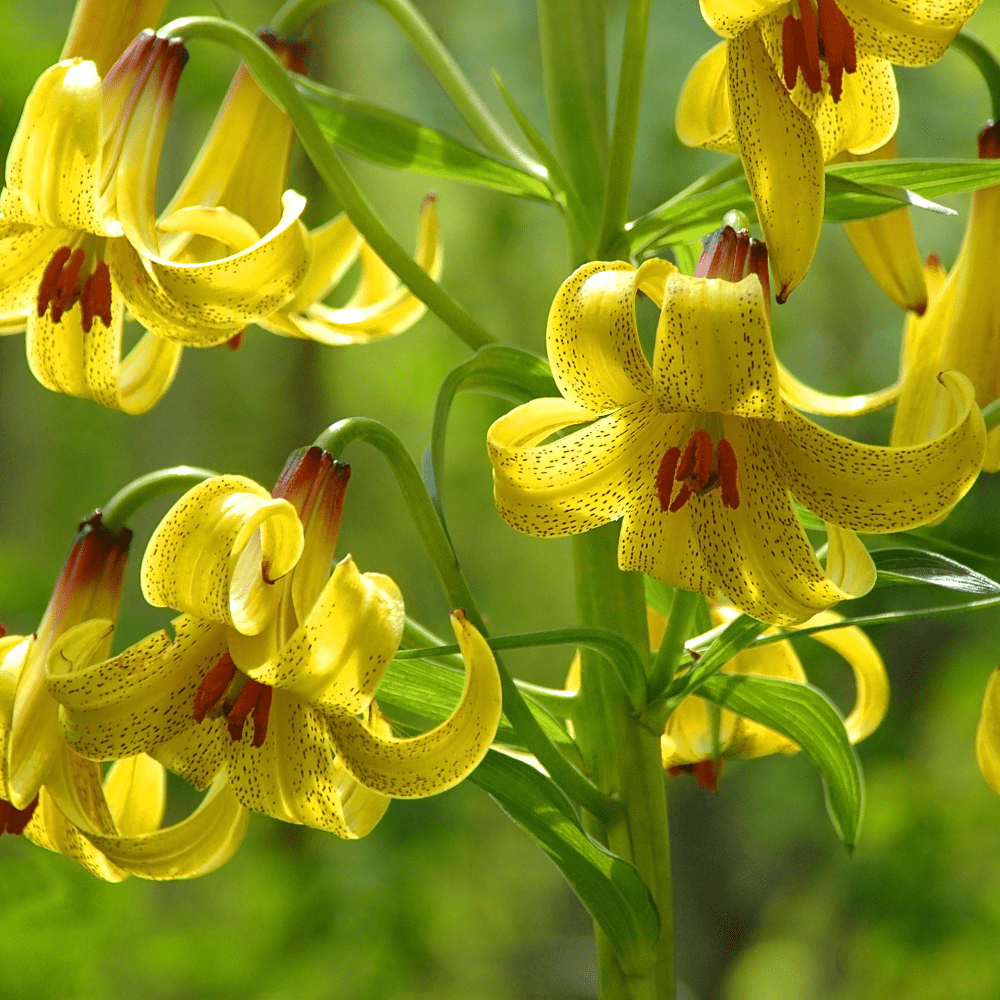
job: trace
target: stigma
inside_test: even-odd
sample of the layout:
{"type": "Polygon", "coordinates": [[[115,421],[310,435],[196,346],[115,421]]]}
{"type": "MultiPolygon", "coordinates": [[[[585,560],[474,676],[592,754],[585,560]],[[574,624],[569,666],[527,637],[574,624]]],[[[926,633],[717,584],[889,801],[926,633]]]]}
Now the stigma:
{"type": "Polygon", "coordinates": [[[698,429],[691,435],[683,452],[677,447],[670,447],[661,459],[656,478],[656,489],[662,511],[674,513],[683,508],[692,495],[705,493],[717,487],[720,489],[722,502],[727,509],[738,509],[740,502],[737,481],[737,458],[731,443],[723,437],[714,447],[710,434],[704,429],[698,429]],[[675,483],[681,487],[675,496],[673,492],[675,483]]]}
{"type": "Polygon", "coordinates": [[[785,17],[782,27],[783,78],[788,91],[792,91],[796,85],[799,71],[808,88],[815,94],[823,90],[822,62],[826,63],[829,86],[834,101],[838,103],[842,95],[843,73],[855,73],[857,66],[856,46],[853,27],[837,5],[836,0],[814,0],[803,0],[798,0],[800,19],[791,14],[785,17]]]}
{"type": "Polygon", "coordinates": [[[103,260],[98,261],[92,270],[83,268],[88,255],[82,247],[72,249],[68,246],[61,246],[51,257],[43,273],[37,296],[37,314],[41,319],[49,309],[52,323],[59,323],[65,313],[79,302],[81,313],[81,326],[85,332],[90,332],[95,317],[101,319],[107,329],[112,326],[112,291],[109,268],[103,260]]]}

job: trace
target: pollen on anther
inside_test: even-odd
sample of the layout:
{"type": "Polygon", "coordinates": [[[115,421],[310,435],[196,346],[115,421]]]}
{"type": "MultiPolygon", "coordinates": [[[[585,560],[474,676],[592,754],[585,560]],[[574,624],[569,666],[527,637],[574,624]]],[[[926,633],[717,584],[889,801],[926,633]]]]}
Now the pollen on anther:
{"type": "Polygon", "coordinates": [[[196,693],[193,711],[193,715],[196,722],[202,722],[210,710],[219,702],[235,675],[237,668],[231,656],[227,651],[220,659],[202,681],[196,693]]]}
{"type": "Polygon", "coordinates": [[[738,460],[732,445],[727,439],[722,438],[717,445],[717,474],[722,496],[723,505],[731,509],[737,509],[740,504],[740,499],[737,482],[738,460]]]}
{"type": "Polygon", "coordinates": [[[677,465],[680,459],[680,452],[678,447],[670,447],[661,459],[656,478],[656,489],[662,511],[667,512],[670,508],[670,504],[677,465]]]}

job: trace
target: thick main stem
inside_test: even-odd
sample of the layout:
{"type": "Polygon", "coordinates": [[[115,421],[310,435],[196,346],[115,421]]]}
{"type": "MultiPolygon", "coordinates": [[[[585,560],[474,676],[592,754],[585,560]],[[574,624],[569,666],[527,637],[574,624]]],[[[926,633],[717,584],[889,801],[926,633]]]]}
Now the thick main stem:
{"type": "MultiPolygon", "coordinates": [[[[671,880],[666,796],[658,734],[644,728],[629,703],[623,687],[594,654],[584,650],[579,709],[575,722],[577,740],[591,775],[603,792],[620,797],[624,815],[607,823],[585,814],[587,830],[616,854],[635,864],[661,914],[656,962],[644,975],[631,975],[621,968],[607,938],[596,928],[602,1000],[648,998],[652,1000],[673,1000],[675,993],[671,880]]],[[[611,524],[574,538],[578,610],[582,624],[615,630],[630,640],[648,661],[649,650],[644,593],[640,575],[617,570],[618,524],[611,524]]]]}

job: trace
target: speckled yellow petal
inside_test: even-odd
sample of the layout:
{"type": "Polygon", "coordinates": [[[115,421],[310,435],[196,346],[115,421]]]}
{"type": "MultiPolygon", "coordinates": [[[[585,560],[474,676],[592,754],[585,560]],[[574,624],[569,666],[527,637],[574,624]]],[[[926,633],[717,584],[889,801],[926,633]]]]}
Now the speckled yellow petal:
{"type": "Polygon", "coordinates": [[[190,489],[171,509],[154,532],[142,560],[141,583],[145,598],[154,606],[169,607],[233,627],[246,635],[259,633],[275,615],[282,579],[295,565],[303,549],[303,530],[294,507],[283,499],[272,499],[269,493],[253,481],[236,475],[212,478],[190,489]]]}
{"type": "Polygon", "coordinates": [[[465,778],[484,757],[495,735],[502,708],[500,681],[493,654],[486,642],[461,611],[452,612],[451,622],[466,665],[466,676],[461,700],[450,717],[433,730],[413,738],[401,739],[383,735],[354,717],[337,713],[328,717],[331,733],[339,755],[348,771],[367,788],[395,797],[423,797],[444,791],[465,778]]]}
{"type": "MultiPolygon", "coordinates": [[[[889,698],[889,684],[882,659],[874,646],[863,631],[855,626],[848,626],[843,628],[814,633],[811,637],[836,651],[848,662],[854,674],[856,692],[854,707],[845,721],[845,727],[852,743],[858,742],[875,730],[884,718],[888,708],[889,698]]],[[[823,612],[810,621],[808,625],[818,625],[843,620],[835,612],[823,612]]]]}
{"type": "MultiPolygon", "coordinates": [[[[941,330],[947,325],[946,311],[953,307],[953,287],[946,282],[947,274],[939,259],[932,255],[927,260],[923,269],[924,280],[928,291],[928,305],[922,317],[912,314],[907,316],[903,337],[900,361],[900,378],[904,383],[908,372],[917,362],[937,358],[941,340],[941,330]]],[[[904,389],[897,410],[897,418],[908,394],[904,389]]],[[[893,441],[894,444],[918,443],[914,441],[893,441]]]]}
{"type": "Polygon", "coordinates": [[[703,55],[693,67],[683,85],[676,109],[676,131],[681,142],[688,146],[713,149],[739,156],[739,146],[733,126],[730,104],[727,64],[727,44],[723,41],[703,55]]]}
{"type": "Polygon", "coordinates": [[[757,24],[728,42],[729,87],[733,119],[745,169],[765,237],[779,302],[783,302],[808,271],[819,238],[823,214],[825,184],[821,141],[813,122],[794,104],[764,44],[757,24]]]}
{"type": "Polygon", "coordinates": [[[126,835],[141,835],[159,829],[163,818],[166,802],[166,774],[161,764],[144,754],[115,761],[104,780],[104,792],[112,818],[119,832],[126,835]]]}
{"type": "Polygon", "coordinates": [[[260,748],[252,746],[250,727],[246,727],[241,741],[231,745],[229,770],[234,789],[241,802],[249,808],[287,822],[309,825],[351,839],[366,835],[380,819],[389,803],[389,797],[359,786],[337,757],[325,714],[276,689],[273,696],[266,740],[260,748]]]}
{"type": "Polygon", "coordinates": [[[831,582],[846,594],[852,597],[862,596],[870,591],[876,583],[877,571],[870,554],[855,532],[830,523],[825,522],[828,540],[826,563],[826,575],[831,582]]]}
{"type": "Polygon", "coordinates": [[[215,717],[207,718],[201,723],[189,725],[176,736],[152,749],[149,753],[168,770],[179,775],[199,790],[207,788],[221,771],[227,767],[232,743],[224,718],[221,714],[215,717]]]}
{"type": "Polygon", "coordinates": [[[120,758],[150,751],[195,725],[193,712],[195,695],[202,680],[226,651],[224,628],[184,615],[173,621],[177,636],[173,644],[165,632],[155,633],[115,657],[87,666],[93,646],[109,623],[89,621],[67,631],[52,653],[47,680],[49,692],[60,703],[59,721],[63,737],[79,754],[96,759],[120,758]]]}
{"type": "Polygon", "coordinates": [[[242,841],[247,826],[247,812],[238,802],[225,776],[220,775],[195,812],[179,823],[147,833],[131,835],[108,835],[88,834],[88,838],[109,860],[122,869],[143,878],[155,880],[194,878],[214,871],[232,857],[242,841]]]}
{"type": "Polygon", "coordinates": [[[101,80],[93,63],[72,58],[43,71],[29,95],[8,153],[6,169],[6,188],[0,196],[0,212],[7,221],[61,229],[80,230],[100,235],[121,235],[121,229],[113,218],[106,218],[100,203],[102,160],[102,109],[101,80]]]}
{"type": "Polygon", "coordinates": [[[37,299],[39,286],[44,269],[57,249],[71,241],[73,235],[66,230],[23,226],[8,228],[8,233],[0,237],[0,324],[7,320],[13,327],[15,323],[23,328],[29,314],[37,312],[37,299]]]}
{"type": "Polygon", "coordinates": [[[718,413],[780,421],[783,410],[765,300],[759,279],[753,274],[738,282],[692,277],[676,273],[667,278],[665,299],[657,330],[654,363],[657,404],[666,413],[718,413]]]}
{"type": "Polygon", "coordinates": [[[32,637],[10,635],[0,638],[0,798],[7,798],[8,748],[16,687],[24,664],[25,659],[32,642],[32,637]]]}
{"type": "Polygon", "coordinates": [[[653,258],[638,269],[625,262],[593,262],[578,268],[560,287],[550,308],[546,331],[546,345],[554,379],[565,399],[596,412],[601,412],[648,397],[652,387],[652,375],[642,350],[635,318],[635,300],[641,284],[647,281],[661,281],[676,269],[666,261],[653,258]]]}
{"type": "Polygon", "coordinates": [[[956,372],[945,372],[941,376],[954,400],[960,418],[950,431],[927,443],[904,448],[863,445],[820,428],[789,408],[784,421],[773,426],[777,458],[776,466],[789,489],[806,507],[823,519],[856,531],[893,532],[924,524],[944,514],[961,499],[978,476],[985,449],[985,428],[968,379],[956,372]]]}
{"type": "Polygon", "coordinates": [[[494,493],[498,510],[508,524],[522,532],[543,538],[577,533],[620,517],[654,484],[660,459],[668,448],[682,443],[681,435],[688,418],[660,414],[650,399],[629,404],[552,443],[533,446],[543,429],[546,434],[588,418],[563,400],[537,399],[517,408],[494,423],[488,433],[488,449],[494,469],[494,493]],[[562,423],[553,425],[553,417],[562,423]]]}
{"type": "Polygon", "coordinates": [[[859,53],[871,51],[898,65],[923,66],[934,62],[942,56],[965,21],[978,9],[983,0],[837,0],[838,5],[853,26],[859,53]]]}
{"type": "Polygon", "coordinates": [[[996,792],[1000,795],[1000,668],[996,668],[991,674],[986,687],[975,742],[976,757],[983,776],[996,792]]]}
{"type": "Polygon", "coordinates": [[[260,663],[255,662],[254,638],[231,635],[229,649],[236,665],[252,679],[276,689],[281,689],[303,701],[324,709],[338,709],[354,715],[366,708],[400,643],[405,616],[402,596],[392,579],[380,574],[360,574],[350,555],[337,565],[307,617],[272,656],[260,663]]]}
{"type": "Polygon", "coordinates": [[[725,37],[732,37],[742,32],[757,20],[785,6],[787,0],[700,0],[700,6],[703,18],[712,30],[725,37]]]}
{"type": "Polygon", "coordinates": [[[779,361],[777,365],[779,383],[782,396],[786,402],[797,409],[808,413],[833,416],[857,416],[884,408],[897,400],[902,389],[901,381],[884,389],[869,393],[846,396],[831,395],[815,389],[802,382],[789,372],[779,361]]]}

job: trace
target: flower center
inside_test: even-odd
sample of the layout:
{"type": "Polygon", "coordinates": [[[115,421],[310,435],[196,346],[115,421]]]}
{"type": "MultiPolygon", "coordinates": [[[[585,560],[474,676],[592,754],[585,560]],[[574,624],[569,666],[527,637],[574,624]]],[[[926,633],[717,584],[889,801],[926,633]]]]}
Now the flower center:
{"type": "Polygon", "coordinates": [[[86,333],[90,331],[95,317],[99,317],[108,329],[112,323],[112,293],[109,269],[103,259],[85,268],[89,255],[83,247],[63,246],[56,250],[46,266],[39,287],[37,299],[37,313],[40,318],[51,308],[51,322],[60,323],[63,314],[79,302],[81,311],[81,326],[86,333]]]}
{"type": "Polygon", "coordinates": [[[661,459],[656,478],[656,488],[662,512],[677,512],[687,503],[692,494],[700,494],[720,487],[723,506],[736,510],[740,503],[737,481],[737,458],[731,443],[722,437],[715,448],[708,430],[700,428],[690,436],[683,454],[678,447],[670,447],[661,459]],[[680,484],[680,490],[673,496],[674,483],[680,484]]]}
{"type": "Polygon", "coordinates": [[[265,742],[273,690],[268,686],[247,678],[233,700],[222,699],[239,672],[230,654],[226,652],[201,682],[195,696],[193,715],[196,722],[201,723],[222,700],[222,713],[226,716],[228,730],[231,738],[235,743],[242,739],[244,724],[249,716],[253,715],[253,745],[259,748],[265,742]]]}
{"type": "Polygon", "coordinates": [[[37,796],[23,809],[17,810],[9,801],[0,800],[0,835],[7,833],[15,835],[21,835],[29,822],[38,804],[37,796]]]}
{"type": "Polygon", "coordinates": [[[798,0],[800,19],[789,13],[783,21],[782,53],[784,82],[789,91],[794,90],[800,69],[804,81],[812,92],[819,93],[823,89],[821,60],[826,62],[828,80],[833,101],[840,102],[844,72],[855,73],[857,66],[856,48],[853,28],[834,0],[798,0]]]}

